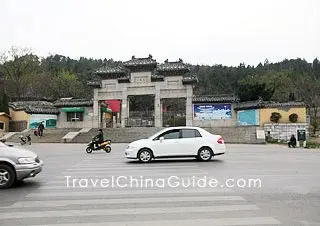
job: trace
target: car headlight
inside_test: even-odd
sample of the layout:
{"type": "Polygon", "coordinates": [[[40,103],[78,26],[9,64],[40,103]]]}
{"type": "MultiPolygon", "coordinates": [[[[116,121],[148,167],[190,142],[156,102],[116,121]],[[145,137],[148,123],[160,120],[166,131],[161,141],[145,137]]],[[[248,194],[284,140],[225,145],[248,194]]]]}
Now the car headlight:
{"type": "Polygon", "coordinates": [[[21,158],[18,158],[18,162],[21,164],[26,164],[35,163],[35,158],[29,157],[25,157],[21,158]]]}

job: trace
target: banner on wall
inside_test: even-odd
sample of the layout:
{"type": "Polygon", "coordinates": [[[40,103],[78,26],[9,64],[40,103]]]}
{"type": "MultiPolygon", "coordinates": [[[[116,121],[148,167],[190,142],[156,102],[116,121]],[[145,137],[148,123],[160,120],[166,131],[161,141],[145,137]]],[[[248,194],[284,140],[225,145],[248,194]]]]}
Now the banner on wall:
{"type": "Polygon", "coordinates": [[[231,104],[195,104],[194,107],[194,120],[206,120],[225,119],[231,119],[232,115],[231,108],[231,104]]]}
{"type": "Polygon", "coordinates": [[[37,114],[32,114],[30,117],[30,123],[29,128],[31,129],[35,129],[39,127],[40,122],[43,122],[45,128],[56,128],[57,120],[57,116],[55,115],[37,114]]]}
{"type": "Polygon", "coordinates": [[[257,109],[252,109],[248,110],[238,111],[238,124],[241,125],[259,125],[259,113],[257,109]]]}

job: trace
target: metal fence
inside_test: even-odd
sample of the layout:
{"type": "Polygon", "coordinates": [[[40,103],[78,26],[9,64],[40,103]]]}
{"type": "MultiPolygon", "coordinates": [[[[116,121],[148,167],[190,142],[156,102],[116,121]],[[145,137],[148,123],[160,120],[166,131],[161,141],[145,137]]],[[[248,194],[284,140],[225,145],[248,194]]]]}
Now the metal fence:
{"type": "Polygon", "coordinates": [[[185,112],[175,111],[167,111],[169,112],[164,112],[162,113],[163,125],[164,127],[175,126],[185,126],[186,124],[186,116],[185,112]]]}
{"type": "Polygon", "coordinates": [[[154,117],[145,117],[143,118],[126,118],[125,121],[125,126],[128,127],[153,127],[155,126],[154,121],[154,117]]]}

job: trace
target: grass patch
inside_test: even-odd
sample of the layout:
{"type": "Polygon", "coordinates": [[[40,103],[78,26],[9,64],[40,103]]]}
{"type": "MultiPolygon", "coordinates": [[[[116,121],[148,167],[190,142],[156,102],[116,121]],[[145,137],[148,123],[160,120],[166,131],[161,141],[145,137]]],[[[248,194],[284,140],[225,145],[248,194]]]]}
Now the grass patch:
{"type": "Polygon", "coordinates": [[[320,149],[320,143],[312,141],[309,141],[308,143],[307,141],[306,148],[311,149],[320,149]]]}
{"type": "Polygon", "coordinates": [[[266,141],[268,142],[266,143],[275,144],[287,144],[287,141],[275,139],[271,139],[266,141]]]}
{"type": "MultiPolygon", "coordinates": [[[[304,148],[311,149],[320,149],[320,140],[309,140],[308,142],[307,140],[306,147],[304,148]]],[[[267,143],[272,144],[287,145],[288,143],[288,141],[283,140],[271,139],[267,141],[267,143]]],[[[303,143],[304,142],[300,141],[300,148],[303,148],[303,143]]]]}

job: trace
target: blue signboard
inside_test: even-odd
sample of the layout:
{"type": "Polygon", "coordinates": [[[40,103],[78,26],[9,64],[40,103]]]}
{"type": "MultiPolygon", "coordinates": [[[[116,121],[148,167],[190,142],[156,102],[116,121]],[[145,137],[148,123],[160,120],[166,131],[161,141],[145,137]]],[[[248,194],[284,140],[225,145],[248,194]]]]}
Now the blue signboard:
{"type": "Polygon", "coordinates": [[[247,110],[239,111],[237,113],[238,117],[238,125],[259,125],[259,113],[258,109],[249,109],[251,110],[247,110]]]}
{"type": "Polygon", "coordinates": [[[194,107],[194,120],[207,120],[226,119],[231,119],[232,115],[231,108],[231,104],[195,104],[194,107]]]}

